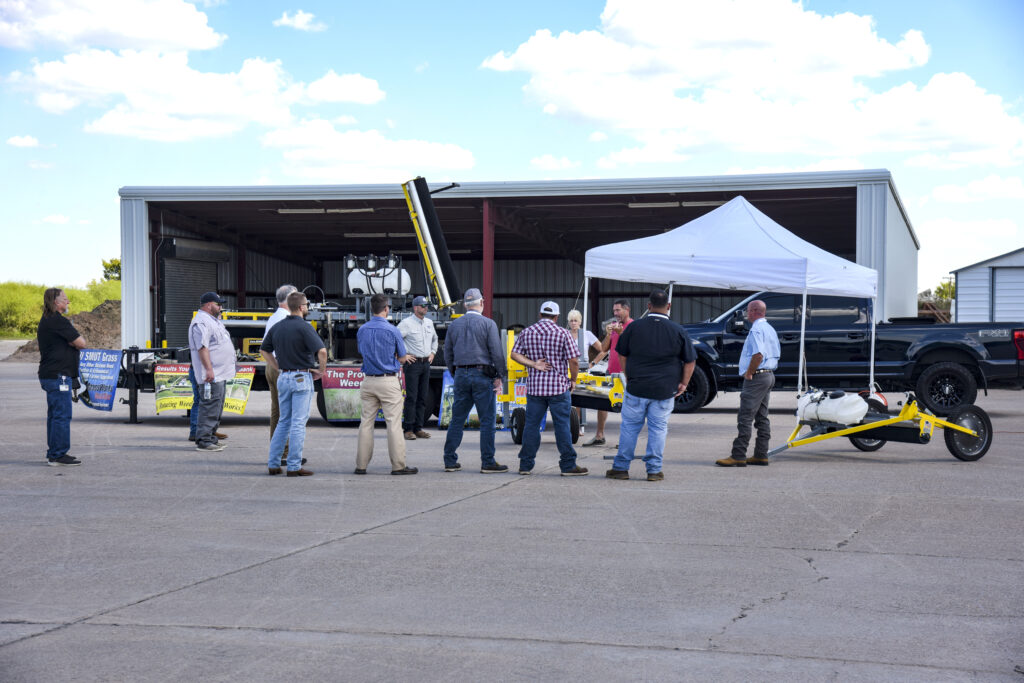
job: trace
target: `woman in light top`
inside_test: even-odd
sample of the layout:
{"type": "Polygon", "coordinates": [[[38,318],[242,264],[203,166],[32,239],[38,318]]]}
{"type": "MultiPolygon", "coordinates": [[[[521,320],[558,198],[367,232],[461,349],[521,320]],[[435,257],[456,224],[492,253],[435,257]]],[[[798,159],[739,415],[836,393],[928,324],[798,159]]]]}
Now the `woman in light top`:
{"type": "MultiPolygon", "coordinates": [[[[588,330],[584,332],[584,351],[580,355],[581,367],[585,366],[583,361],[588,360],[588,350],[592,348],[598,353],[592,361],[589,361],[586,365],[593,365],[604,359],[607,354],[602,348],[600,340],[591,332],[588,330]]],[[[578,346],[582,322],[582,316],[579,310],[573,309],[567,314],[568,328],[570,334],[578,346]]]]}

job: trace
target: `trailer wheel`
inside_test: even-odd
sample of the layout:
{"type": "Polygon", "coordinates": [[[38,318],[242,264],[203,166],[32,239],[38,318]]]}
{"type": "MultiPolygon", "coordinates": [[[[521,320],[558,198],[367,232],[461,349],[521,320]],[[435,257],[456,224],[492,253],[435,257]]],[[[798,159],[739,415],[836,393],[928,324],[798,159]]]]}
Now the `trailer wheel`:
{"type": "Polygon", "coordinates": [[[698,365],[694,369],[686,389],[681,395],[676,398],[675,404],[673,412],[687,413],[696,411],[705,405],[710,390],[710,386],[708,378],[704,370],[698,365]]]}
{"type": "Polygon", "coordinates": [[[512,410],[509,427],[511,436],[514,444],[521,445],[525,426],[526,413],[524,408],[517,407],[512,410]]]}
{"type": "Polygon", "coordinates": [[[957,408],[947,419],[951,423],[968,428],[976,432],[979,436],[973,437],[953,429],[944,429],[944,437],[947,448],[956,459],[969,462],[978,460],[985,455],[992,443],[992,426],[990,418],[984,410],[977,406],[970,405],[957,408]]]}
{"type": "Polygon", "coordinates": [[[862,451],[867,452],[877,451],[885,445],[886,441],[881,439],[872,439],[864,437],[848,436],[849,439],[853,446],[862,451]]]}
{"type": "Polygon", "coordinates": [[[977,397],[977,383],[972,373],[963,365],[953,362],[940,362],[927,367],[920,376],[916,386],[918,399],[933,413],[940,416],[947,416],[959,407],[973,404],[977,397]]]}
{"type": "Polygon", "coordinates": [[[580,418],[576,408],[570,408],[570,419],[571,441],[574,445],[578,442],[580,435],[580,418]]]}

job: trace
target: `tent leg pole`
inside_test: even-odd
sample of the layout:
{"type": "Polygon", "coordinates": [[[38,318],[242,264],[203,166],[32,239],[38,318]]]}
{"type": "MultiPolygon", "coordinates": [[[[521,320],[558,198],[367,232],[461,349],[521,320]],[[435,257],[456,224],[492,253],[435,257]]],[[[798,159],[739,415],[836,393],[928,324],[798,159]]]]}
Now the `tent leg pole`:
{"type": "Polygon", "coordinates": [[[807,303],[807,290],[805,285],[802,297],[801,323],[800,334],[800,344],[798,360],[798,396],[803,390],[803,384],[805,379],[804,372],[805,331],[807,303]]]}
{"type": "Polygon", "coordinates": [[[876,329],[875,310],[875,305],[876,299],[873,297],[870,301],[869,308],[871,319],[870,345],[869,356],[869,386],[868,388],[869,394],[874,392],[875,383],[874,376],[875,370],[874,366],[875,360],[876,329]]]}

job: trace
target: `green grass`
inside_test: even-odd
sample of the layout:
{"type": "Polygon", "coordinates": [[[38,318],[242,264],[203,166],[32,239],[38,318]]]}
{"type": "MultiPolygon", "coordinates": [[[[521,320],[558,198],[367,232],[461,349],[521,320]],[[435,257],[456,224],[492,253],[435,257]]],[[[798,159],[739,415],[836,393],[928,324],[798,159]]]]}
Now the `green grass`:
{"type": "MultiPolygon", "coordinates": [[[[24,282],[2,282],[0,286],[0,338],[15,339],[33,338],[42,312],[43,294],[48,287],[61,285],[40,285],[24,282]]],[[[91,310],[104,301],[110,299],[121,300],[121,282],[113,280],[97,281],[93,280],[84,288],[62,287],[70,300],[70,314],[91,310]]]]}

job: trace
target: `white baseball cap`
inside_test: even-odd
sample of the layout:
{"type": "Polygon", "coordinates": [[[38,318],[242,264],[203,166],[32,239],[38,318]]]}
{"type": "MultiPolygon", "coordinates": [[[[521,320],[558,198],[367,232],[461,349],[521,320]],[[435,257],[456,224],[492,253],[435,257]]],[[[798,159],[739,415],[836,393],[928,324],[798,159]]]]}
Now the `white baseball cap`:
{"type": "Polygon", "coordinates": [[[560,311],[558,304],[552,301],[546,301],[541,305],[540,310],[541,314],[554,315],[558,315],[560,311]]]}

